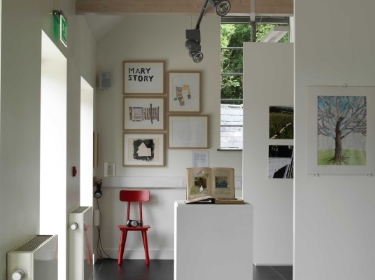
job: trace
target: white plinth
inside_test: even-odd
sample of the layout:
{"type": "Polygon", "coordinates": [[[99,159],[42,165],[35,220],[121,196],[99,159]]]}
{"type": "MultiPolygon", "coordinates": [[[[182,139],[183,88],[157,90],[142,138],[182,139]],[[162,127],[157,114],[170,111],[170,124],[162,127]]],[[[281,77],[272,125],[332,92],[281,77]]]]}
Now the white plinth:
{"type": "Polygon", "coordinates": [[[239,205],[197,204],[186,204],[182,201],[176,201],[174,204],[174,280],[253,280],[253,212],[252,205],[248,204],[239,205]]]}

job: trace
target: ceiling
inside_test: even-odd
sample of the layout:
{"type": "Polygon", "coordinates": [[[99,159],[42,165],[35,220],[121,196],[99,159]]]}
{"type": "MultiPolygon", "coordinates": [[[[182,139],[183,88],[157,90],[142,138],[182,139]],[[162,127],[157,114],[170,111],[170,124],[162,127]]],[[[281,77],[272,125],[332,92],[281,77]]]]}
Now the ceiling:
{"type": "Polygon", "coordinates": [[[107,34],[115,28],[126,16],[124,15],[104,15],[86,14],[84,16],[90,29],[91,29],[92,34],[96,41],[97,42],[101,41],[106,34],[107,34]]]}
{"type": "MultiPolygon", "coordinates": [[[[84,16],[95,39],[98,42],[102,40],[104,36],[114,29],[127,15],[152,14],[166,15],[167,14],[177,14],[186,15],[190,14],[198,15],[202,8],[203,0],[160,0],[159,5],[155,5],[154,0],[118,0],[114,1],[102,0],[76,0],[76,14],[84,16]]],[[[256,0],[255,5],[256,15],[267,16],[289,16],[293,14],[293,0],[256,0]]],[[[250,16],[250,1],[236,0],[230,0],[232,7],[229,16],[250,16]]],[[[215,9],[207,9],[206,14],[213,14],[215,9]]]]}

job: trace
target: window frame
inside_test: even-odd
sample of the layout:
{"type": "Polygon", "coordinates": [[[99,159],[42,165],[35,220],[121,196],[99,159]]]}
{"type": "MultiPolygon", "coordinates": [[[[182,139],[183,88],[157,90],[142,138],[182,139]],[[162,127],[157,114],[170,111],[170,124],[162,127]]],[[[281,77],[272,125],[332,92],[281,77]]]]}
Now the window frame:
{"type": "MultiPolygon", "coordinates": [[[[222,93],[220,89],[220,130],[219,128],[220,134],[220,148],[216,149],[219,151],[243,151],[240,147],[236,148],[222,147],[222,127],[243,127],[243,120],[241,125],[230,125],[222,124],[222,114],[221,109],[222,101],[242,101],[242,106],[244,106],[243,101],[243,87],[242,89],[242,98],[222,98],[222,93]]],[[[256,17],[255,22],[258,24],[271,24],[275,25],[282,24],[289,25],[289,17],[256,17]]],[[[221,18],[221,24],[250,24],[250,16],[242,17],[228,16],[221,18]]],[[[222,68],[220,70],[221,81],[223,76],[228,76],[232,75],[241,76],[243,80],[243,72],[236,72],[232,73],[226,72],[221,72],[222,68]]],[[[220,52],[221,54],[223,49],[241,49],[243,52],[243,47],[220,47],[220,52]]],[[[242,143],[243,145],[243,138],[242,143]]],[[[243,134],[243,129],[242,132],[243,134]]]]}

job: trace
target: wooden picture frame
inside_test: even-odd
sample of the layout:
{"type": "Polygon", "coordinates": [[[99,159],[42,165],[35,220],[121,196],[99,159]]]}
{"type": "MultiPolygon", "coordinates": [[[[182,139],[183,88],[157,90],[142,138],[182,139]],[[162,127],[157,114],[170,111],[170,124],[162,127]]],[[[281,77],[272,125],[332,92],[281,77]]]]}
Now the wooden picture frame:
{"type": "Polygon", "coordinates": [[[145,130],[150,131],[161,131],[165,130],[165,97],[153,97],[135,96],[123,96],[123,130],[126,131],[136,130],[139,131],[145,130]]]}
{"type": "Polygon", "coordinates": [[[123,94],[147,94],[164,95],[164,75],[165,63],[162,61],[123,61],[123,94]]]}
{"type": "Polygon", "coordinates": [[[169,112],[176,113],[200,113],[201,109],[201,72],[184,72],[168,71],[168,83],[169,87],[168,94],[168,108],[169,112]]]}
{"type": "Polygon", "coordinates": [[[165,166],[165,133],[149,133],[145,132],[141,133],[133,132],[123,132],[123,166],[142,167],[158,167],[165,166]]]}
{"type": "Polygon", "coordinates": [[[205,149],[209,148],[209,115],[168,115],[168,149],[205,149]]]}

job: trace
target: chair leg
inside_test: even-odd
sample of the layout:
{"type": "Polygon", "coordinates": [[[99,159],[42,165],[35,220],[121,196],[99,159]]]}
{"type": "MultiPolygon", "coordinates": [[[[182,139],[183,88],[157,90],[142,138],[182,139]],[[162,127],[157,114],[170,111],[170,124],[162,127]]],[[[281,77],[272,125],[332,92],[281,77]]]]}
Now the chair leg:
{"type": "Polygon", "coordinates": [[[125,244],[127,236],[127,230],[120,230],[120,241],[118,255],[118,265],[121,265],[122,261],[122,259],[124,251],[125,244]]]}
{"type": "Polygon", "coordinates": [[[144,248],[145,254],[146,265],[149,265],[149,259],[148,246],[147,237],[147,233],[146,231],[142,231],[142,235],[144,248]]]}

